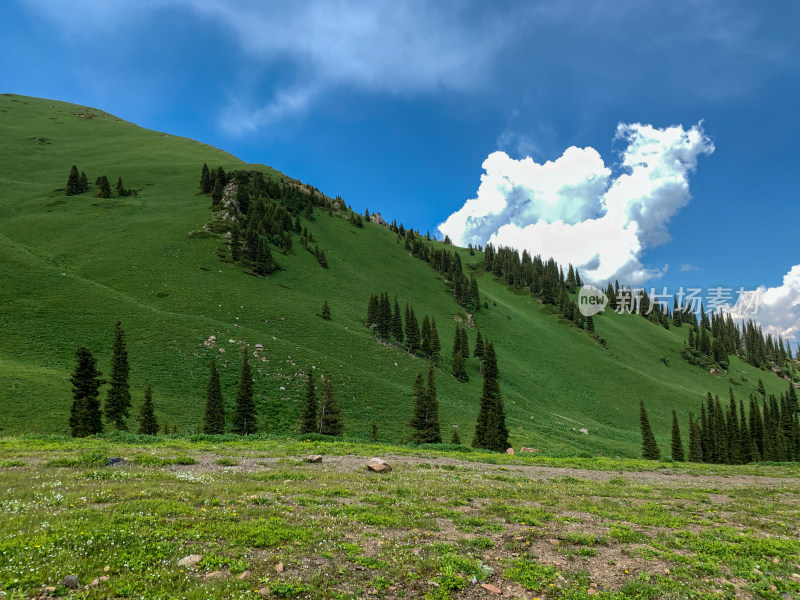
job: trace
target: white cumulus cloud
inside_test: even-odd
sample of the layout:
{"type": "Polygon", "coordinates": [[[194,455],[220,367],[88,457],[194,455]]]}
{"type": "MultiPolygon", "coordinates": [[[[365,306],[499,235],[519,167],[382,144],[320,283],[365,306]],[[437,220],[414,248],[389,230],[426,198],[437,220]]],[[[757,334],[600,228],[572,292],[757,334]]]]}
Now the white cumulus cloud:
{"type": "Polygon", "coordinates": [[[669,241],[667,226],[672,217],[690,201],[688,175],[696,169],[698,156],[714,152],[714,146],[703,130],[701,123],[686,129],[679,125],[660,129],[647,124],[618,124],[616,137],[627,144],[620,156],[621,174],[615,177],[595,149],[570,147],[558,159],[540,164],[530,158],[515,160],[503,152],[493,152],[483,163],[484,172],[477,195],[439,226],[439,231],[459,245],[492,243],[496,246],[509,246],[578,266],[585,280],[600,282],[617,278],[633,285],[662,274],[667,267],[655,270],[646,268],[640,261],[646,249],[669,241]]]}
{"type": "Polygon", "coordinates": [[[800,265],[795,265],[784,275],[782,284],[775,287],[761,286],[755,290],[741,294],[737,298],[737,302],[730,311],[733,317],[739,320],[747,320],[751,319],[761,324],[765,332],[772,333],[773,337],[781,336],[786,340],[800,341],[800,265]]]}

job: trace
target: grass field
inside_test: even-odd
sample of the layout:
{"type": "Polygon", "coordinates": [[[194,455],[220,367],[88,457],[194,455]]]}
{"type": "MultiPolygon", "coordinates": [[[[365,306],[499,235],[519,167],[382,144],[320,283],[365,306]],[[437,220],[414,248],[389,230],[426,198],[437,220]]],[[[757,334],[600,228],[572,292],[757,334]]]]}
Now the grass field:
{"type": "MultiPolygon", "coordinates": [[[[304,385],[301,375],[309,366],[332,377],[349,437],[365,440],[374,419],[382,442],[406,441],[413,379],[427,367],[422,360],[376,342],[363,324],[369,295],[385,291],[413,304],[419,320],[426,314],[435,317],[445,356],[449,355],[457,319],[466,318],[438,276],[426,264],[409,256],[389,231],[371,222],[358,230],[341,217],[317,212],[313,221],[302,221],[326,252],[330,268],[325,270],[296,241],[292,254],[275,256],[285,269],[267,278],[253,277],[219,256],[228,251],[222,239],[195,235],[209,219],[209,198],[197,193],[201,165],[244,168],[235,157],[201,143],[140,128],[101,111],[48,100],[0,94],[0,256],[4,274],[0,292],[0,434],[65,434],[71,398],[69,379],[77,346],[85,345],[98,357],[101,370],[108,371],[113,323],[120,319],[127,334],[135,412],[147,382],[152,383],[158,419],[193,433],[201,418],[209,362],[218,360],[227,403],[232,403],[242,346],[265,345],[254,363],[259,416],[278,435],[296,432],[304,385]],[[86,172],[90,182],[103,173],[114,183],[118,176],[139,194],[128,198],[97,199],[90,194],[67,197],[63,190],[71,164],[86,172]],[[328,323],[317,316],[325,299],[333,310],[328,323]],[[212,334],[219,340],[213,348],[202,344],[212,334]]],[[[680,356],[687,330],[665,330],[634,316],[602,315],[595,318],[597,333],[607,341],[607,350],[539,305],[528,293],[512,291],[481,268],[482,255],[460,254],[468,272],[475,274],[489,308],[474,316],[478,331],[495,343],[512,442],[552,452],[585,452],[633,457],[639,455],[638,402],[645,399],[657,438],[666,448],[672,408],[678,409],[685,429],[687,410],[695,409],[708,390],[726,399],[729,386],[745,400],[761,377],[770,393],[784,392],[788,383],[734,359],[729,376],[716,377],[684,362],[680,356]]],[[[469,383],[460,383],[450,376],[446,359],[437,375],[441,422],[445,440],[456,425],[464,442],[471,440],[481,387],[477,358],[468,360],[469,383]]],[[[282,176],[266,166],[253,166],[274,177],[282,176]]],[[[477,330],[469,330],[471,346],[477,330]]]]}
{"type": "Polygon", "coordinates": [[[574,599],[795,598],[800,594],[800,535],[798,467],[790,464],[731,467],[660,463],[627,459],[559,459],[438,451],[399,447],[270,439],[235,441],[220,437],[198,440],[117,436],[113,439],[0,438],[0,596],[11,599],[71,593],[59,583],[68,575],[77,574],[81,586],[74,598],[208,598],[488,598],[498,589],[504,598],[574,599]],[[382,456],[394,467],[390,473],[368,473],[364,467],[367,457],[382,456]],[[321,464],[306,464],[302,458],[310,453],[325,455],[321,464]],[[198,563],[185,567],[179,560],[198,554],[198,563]],[[108,457],[122,457],[127,462],[106,467],[108,457]]]}

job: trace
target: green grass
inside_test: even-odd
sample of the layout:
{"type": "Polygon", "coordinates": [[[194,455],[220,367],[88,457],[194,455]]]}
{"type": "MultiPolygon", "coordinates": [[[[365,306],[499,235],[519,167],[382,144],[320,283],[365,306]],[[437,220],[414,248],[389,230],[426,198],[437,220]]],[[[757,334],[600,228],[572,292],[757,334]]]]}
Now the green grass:
{"type": "Polygon", "coordinates": [[[491,454],[434,452],[401,447],[272,439],[249,440],[152,438],[144,451],[136,438],[74,440],[33,436],[0,439],[0,464],[15,463],[0,473],[0,593],[14,600],[33,596],[45,586],[56,586],[59,596],[68,592],[57,585],[67,574],[76,573],[83,585],[104,574],[110,579],[80,594],[84,598],[127,597],[256,598],[255,590],[265,589],[274,597],[343,598],[366,597],[473,598],[479,583],[515,588],[514,597],[565,598],[735,598],[735,594],[777,600],[800,593],[797,569],[800,487],[800,465],[764,466],[756,477],[747,468],[698,467],[706,479],[677,466],[651,471],[649,462],[620,459],[587,459],[581,469],[550,464],[528,457],[504,457],[505,466],[484,462],[491,454]],[[390,474],[370,474],[363,468],[368,456],[385,455],[395,468],[390,474]],[[324,453],[324,463],[312,466],[296,459],[308,453],[324,453]],[[179,567],[178,560],[193,553],[203,557],[196,567],[179,567]],[[127,463],[106,467],[105,456],[123,457],[127,463]],[[237,456],[238,468],[220,468],[232,456],[237,456]],[[628,482],[647,474],[642,482],[620,485],[620,471],[628,482]],[[457,461],[458,470],[436,468],[457,461]],[[135,460],[145,455],[169,460],[135,460]]]}
{"type": "MultiPolygon", "coordinates": [[[[210,218],[209,198],[196,193],[201,163],[233,169],[247,166],[227,153],[198,142],[143,129],[100,111],[49,100],[0,94],[0,255],[4,267],[0,319],[0,434],[65,434],[71,397],[69,380],[76,347],[84,344],[98,356],[100,369],[108,373],[113,323],[119,318],[127,334],[135,415],[146,383],[152,383],[158,420],[191,434],[201,421],[209,361],[217,359],[228,409],[233,402],[241,346],[263,343],[265,350],[252,360],[259,417],[275,435],[296,434],[304,389],[302,373],[310,366],[331,376],[343,413],[346,436],[366,441],[374,418],[380,440],[400,444],[409,438],[413,380],[427,365],[395,348],[378,344],[362,324],[369,295],[383,291],[413,304],[418,318],[426,314],[435,317],[445,356],[450,353],[456,320],[466,316],[428,265],[409,256],[391,233],[372,222],[357,230],[342,218],[315,211],[315,221],[302,221],[326,252],[330,269],[324,269],[296,242],[290,255],[273,254],[286,269],[266,278],[253,277],[219,257],[228,251],[220,237],[196,234],[210,218]],[[66,197],[63,190],[71,164],[86,172],[91,183],[100,174],[121,178],[139,195],[103,200],[87,195],[66,197]],[[325,299],[331,307],[332,320],[324,321],[317,316],[325,299]],[[218,338],[214,348],[202,344],[212,334],[218,338]]],[[[762,377],[769,392],[783,392],[787,383],[733,359],[732,379],[715,377],[679,359],[687,329],[664,330],[636,316],[601,315],[595,318],[597,333],[607,341],[608,351],[543,307],[527,293],[512,291],[481,268],[482,255],[460,254],[467,273],[475,274],[490,308],[474,316],[479,331],[495,343],[512,444],[536,447],[546,453],[584,453],[634,457],[639,455],[638,400],[645,399],[653,428],[663,449],[667,448],[673,407],[684,417],[711,391],[726,399],[729,385],[744,398],[762,377]],[[671,358],[667,367],[659,359],[665,355],[671,358]]],[[[450,377],[448,358],[436,375],[444,439],[456,424],[465,443],[471,441],[481,387],[477,359],[468,359],[469,384],[450,377]]],[[[273,177],[283,177],[269,167],[250,165],[273,177]]],[[[477,331],[468,330],[471,346],[477,331]]]]}

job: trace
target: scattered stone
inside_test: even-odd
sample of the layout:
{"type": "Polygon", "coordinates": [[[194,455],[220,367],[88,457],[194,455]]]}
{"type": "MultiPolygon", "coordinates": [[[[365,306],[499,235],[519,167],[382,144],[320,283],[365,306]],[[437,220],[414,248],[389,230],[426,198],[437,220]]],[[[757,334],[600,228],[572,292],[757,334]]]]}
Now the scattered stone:
{"type": "Polygon", "coordinates": [[[549,539],[549,543],[554,546],[559,544],[559,540],[555,539],[549,539]]]}
{"type": "Polygon", "coordinates": [[[390,586],[388,589],[389,592],[393,592],[397,590],[398,589],[397,586],[390,586]]]}
{"type": "Polygon", "coordinates": [[[800,580],[800,574],[796,573],[793,573],[792,576],[792,578],[796,580],[800,580]]]}
{"type": "Polygon", "coordinates": [[[279,562],[275,567],[276,572],[278,573],[282,573],[284,570],[284,566],[282,562],[279,562]]]}
{"type": "Polygon", "coordinates": [[[259,343],[260,344],[255,344],[255,350],[259,351],[263,351],[264,350],[264,346],[263,345],[259,343]]]}
{"type": "Polygon", "coordinates": [[[321,463],[323,458],[321,455],[310,455],[305,458],[306,462],[311,463],[321,463]]]}
{"type": "Polygon", "coordinates": [[[588,429],[584,428],[580,428],[582,429],[579,429],[579,432],[585,435],[588,435],[588,429]]]}
{"type": "Polygon", "coordinates": [[[99,584],[99,578],[95,578],[89,583],[88,587],[97,587],[99,584]]]}
{"type": "Polygon", "coordinates": [[[77,589],[79,586],[79,582],[77,574],[72,574],[67,576],[62,580],[60,585],[72,589],[77,589]]]}
{"type": "Polygon", "coordinates": [[[123,466],[129,463],[122,457],[113,457],[111,458],[107,458],[106,460],[106,464],[110,466],[118,466],[116,465],[123,466]]]}
{"type": "Polygon", "coordinates": [[[220,354],[221,353],[225,353],[225,349],[221,347],[219,349],[220,354]]]}
{"type": "Polygon", "coordinates": [[[56,592],[56,587],[50,586],[43,588],[43,591],[48,595],[50,595],[56,592]]]}
{"type": "Polygon", "coordinates": [[[506,451],[508,455],[514,455],[514,449],[509,447],[506,451]]]}
{"type": "Polygon", "coordinates": [[[440,585],[438,582],[432,581],[428,581],[428,585],[439,589],[440,585]]]}
{"type": "Polygon", "coordinates": [[[587,594],[590,595],[594,595],[598,594],[598,591],[594,588],[590,588],[587,590],[587,594]]]}
{"type": "Polygon", "coordinates": [[[491,594],[498,595],[502,593],[500,589],[493,585],[485,583],[481,583],[481,587],[488,591],[491,594]]]}
{"type": "Polygon", "coordinates": [[[247,570],[243,572],[237,577],[240,580],[247,580],[249,577],[251,573],[249,570],[247,570]]]}
{"type": "Polygon", "coordinates": [[[664,573],[668,575],[669,574],[671,573],[670,569],[665,567],[664,569],[664,573]]]}
{"type": "Polygon", "coordinates": [[[538,452],[538,449],[526,447],[522,447],[520,450],[521,453],[534,453],[538,452]]]}
{"type": "Polygon", "coordinates": [[[192,567],[190,568],[196,567],[202,560],[202,555],[193,554],[183,558],[178,561],[178,566],[185,567],[192,567]]]}
{"type": "Polygon", "coordinates": [[[418,556],[421,554],[422,550],[422,548],[416,547],[412,549],[412,553],[417,556],[418,556]]]}
{"type": "Polygon", "coordinates": [[[383,472],[388,472],[392,470],[391,466],[387,462],[380,458],[373,457],[369,459],[366,465],[366,468],[371,471],[380,473],[383,472]]]}
{"type": "Polygon", "coordinates": [[[258,589],[258,594],[263,597],[265,597],[269,595],[270,593],[269,589],[265,587],[263,588],[258,589]]]}
{"type": "Polygon", "coordinates": [[[225,578],[229,575],[223,571],[214,571],[205,574],[204,577],[205,580],[220,579],[225,578]]]}

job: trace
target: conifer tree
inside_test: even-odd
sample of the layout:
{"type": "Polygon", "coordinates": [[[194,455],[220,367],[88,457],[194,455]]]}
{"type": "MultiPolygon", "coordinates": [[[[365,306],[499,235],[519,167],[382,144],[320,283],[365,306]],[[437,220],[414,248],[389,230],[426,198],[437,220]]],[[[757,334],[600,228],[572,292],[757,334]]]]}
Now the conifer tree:
{"type": "Polygon", "coordinates": [[[660,450],[657,445],[654,435],[650,426],[648,416],[642,400],[640,400],[640,428],[642,439],[642,458],[649,460],[660,460],[660,450]]]}
{"type": "Polygon", "coordinates": [[[81,189],[79,172],[76,165],[73,165],[70,170],[66,187],[66,195],[70,196],[79,194],[81,189]]]}
{"type": "Polygon", "coordinates": [[[201,170],[200,188],[203,193],[208,193],[211,189],[212,185],[211,181],[211,177],[209,169],[206,163],[204,163],[201,170]]]}
{"type": "Polygon", "coordinates": [[[366,318],[365,325],[369,327],[374,324],[377,324],[379,308],[379,301],[377,295],[371,295],[368,305],[366,318]]]}
{"type": "Polygon", "coordinates": [[[478,332],[476,338],[473,356],[480,359],[483,357],[484,349],[484,344],[483,339],[480,332],[478,332]]]}
{"type": "Polygon", "coordinates": [[[441,346],[435,321],[433,317],[431,320],[431,358],[435,361],[437,360],[440,354],[441,350],[441,346]]]}
{"type": "Polygon", "coordinates": [[[89,188],[88,179],[85,172],[81,171],[79,182],[79,193],[85,193],[89,188]]]}
{"type": "Polygon", "coordinates": [[[110,386],[105,403],[105,415],[107,422],[111,424],[118,430],[127,430],[126,418],[128,417],[131,404],[131,397],[129,383],[129,370],[128,355],[125,340],[125,334],[121,327],[121,322],[117,321],[114,327],[114,338],[112,348],[110,382],[110,386]]]}
{"type": "Polygon", "coordinates": [[[442,439],[438,417],[438,402],[435,381],[435,374],[433,363],[429,363],[427,379],[427,388],[423,383],[422,375],[420,373],[414,383],[414,394],[415,398],[413,416],[409,424],[415,431],[412,436],[412,441],[419,444],[426,443],[441,443],[442,439]]]}
{"type": "Polygon", "coordinates": [[[480,403],[480,407],[473,440],[471,446],[501,452],[508,448],[508,431],[505,421],[505,413],[498,381],[499,373],[494,347],[492,343],[488,341],[485,345],[484,354],[484,369],[483,388],[480,403]]]}
{"type": "Polygon", "coordinates": [[[331,313],[327,300],[324,300],[320,315],[320,317],[324,320],[330,320],[331,316],[331,313]]]}
{"type": "Polygon", "coordinates": [[[397,343],[402,345],[404,341],[403,321],[397,297],[396,295],[394,298],[393,310],[391,320],[391,333],[397,343]]]}
{"type": "Polygon", "coordinates": [[[88,349],[81,346],[76,352],[77,362],[70,380],[73,387],[73,401],[70,413],[69,423],[73,437],[84,437],[95,434],[102,433],[103,429],[102,415],[98,398],[99,394],[99,389],[103,382],[100,378],[102,374],[96,367],[96,360],[88,349]]]}
{"type": "Polygon", "coordinates": [[[324,435],[339,436],[343,436],[343,430],[340,415],[341,410],[333,393],[333,387],[330,377],[325,377],[323,384],[323,397],[319,409],[319,433],[324,435]]]}
{"type": "Polygon", "coordinates": [[[683,462],[685,458],[684,450],[679,427],[677,415],[675,410],[672,410],[672,428],[671,451],[672,459],[677,462],[683,462]]]}
{"type": "Polygon", "coordinates": [[[739,407],[740,455],[742,463],[746,464],[752,461],[753,449],[753,444],[749,425],[747,424],[744,407],[742,400],[740,398],[739,403],[739,407]]]}
{"type": "Polygon", "coordinates": [[[426,420],[426,393],[424,381],[422,374],[418,373],[413,385],[413,394],[414,398],[412,418],[409,422],[409,426],[414,430],[411,439],[414,443],[423,443],[426,420]]]}
{"type": "Polygon", "coordinates": [[[220,205],[223,195],[225,183],[218,178],[216,178],[211,192],[212,206],[216,206],[220,205]]]}
{"type": "Polygon", "coordinates": [[[415,316],[413,306],[409,307],[408,317],[406,323],[405,334],[408,351],[415,355],[418,351],[420,346],[420,331],[418,322],[415,316]]]}
{"type": "Polygon", "coordinates": [[[391,306],[389,302],[388,293],[385,292],[381,294],[379,301],[378,308],[377,322],[379,335],[384,339],[388,339],[391,332],[391,325],[392,317],[391,306]]]}
{"type": "Polygon", "coordinates": [[[586,317],[586,324],[585,328],[587,332],[591,333],[595,333],[595,328],[593,318],[591,315],[586,317]]]}
{"type": "Polygon", "coordinates": [[[254,399],[254,395],[252,373],[249,363],[247,348],[244,348],[242,354],[242,364],[239,381],[237,387],[234,409],[232,413],[233,432],[240,435],[249,435],[257,431],[256,409],[254,399]]]}
{"type": "Polygon", "coordinates": [[[422,321],[421,334],[421,350],[424,356],[430,357],[431,353],[431,332],[430,319],[426,314],[422,321]]]}
{"type": "Polygon", "coordinates": [[[216,361],[212,361],[210,368],[210,376],[207,384],[205,408],[202,429],[203,433],[208,434],[223,434],[225,431],[225,412],[223,399],[221,390],[220,377],[216,365],[216,361]]]}
{"type": "Polygon", "coordinates": [[[463,382],[467,382],[469,379],[468,375],[466,371],[466,367],[465,362],[462,355],[459,350],[453,357],[452,366],[452,374],[458,381],[463,382]]]}
{"type": "Polygon", "coordinates": [[[461,440],[458,431],[458,429],[454,428],[453,427],[453,432],[451,438],[451,444],[459,445],[461,444],[461,440]]]}
{"type": "Polygon", "coordinates": [[[307,381],[304,410],[302,414],[301,423],[301,433],[305,434],[317,432],[318,428],[318,403],[312,368],[307,368],[307,381]]]}
{"type": "Polygon", "coordinates": [[[98,192],[97,197],[102,198],[109,198],[111,194],[110,184],[106,175],[102,175],[97,179],[96,183],[98,187],[98,192]]]}
{"type": "Polygon", "coordinates": [[[462,327],[460,331],[460,343],[459,350],[463,358],[465,359],[469,358],[470,354],[468,336],[465,328],[462,327]]]}
{"type": "Polygon", "coordinates": [[[158,435],[159,426],[155,414],[152,398],[152,386],[148,383],[145,388],[144,395],[144,399],[140,409],[140,413],[138,418],[139,426],[137,433],[147,435],[158,435]]]}
{"type": "Polygon", "coordinates": [[[689,414],[689,426],[690,440],[688,461],[698,463],[703,462],[700,427],[693,417],[692,413],[689,414]]]}

